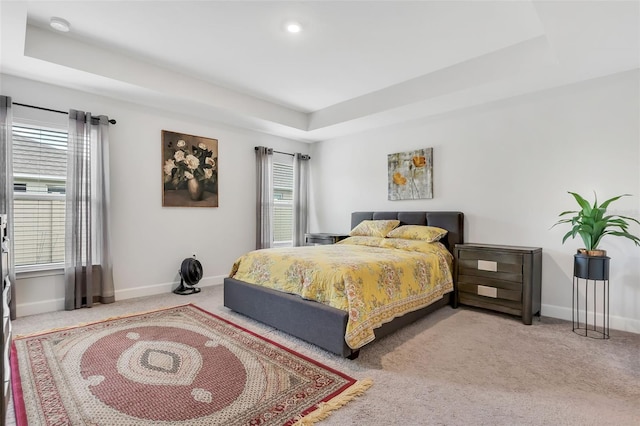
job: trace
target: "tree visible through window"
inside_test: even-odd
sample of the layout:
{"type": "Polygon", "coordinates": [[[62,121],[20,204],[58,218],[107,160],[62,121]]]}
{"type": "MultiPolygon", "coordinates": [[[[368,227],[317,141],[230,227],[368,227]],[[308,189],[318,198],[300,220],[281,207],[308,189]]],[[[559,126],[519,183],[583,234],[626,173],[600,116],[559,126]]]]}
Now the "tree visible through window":
{"type": "Polygon", "coordinates": [[[14,247],[15,263],[17,267],[41,267],[45,265],[60,264],[64,262],[65,220],[65,194],[67,151],[67,131],[49,129],[13,124],[14,207],[14,247]]]}

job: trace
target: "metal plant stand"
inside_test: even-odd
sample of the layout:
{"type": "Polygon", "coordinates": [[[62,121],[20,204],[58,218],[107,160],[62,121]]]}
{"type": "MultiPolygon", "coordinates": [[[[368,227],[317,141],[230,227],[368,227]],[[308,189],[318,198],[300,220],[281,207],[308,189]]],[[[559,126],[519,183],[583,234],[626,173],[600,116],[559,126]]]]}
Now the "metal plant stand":
{"type": "Polygon", "coordinates": [[[610,258],[605,256],[601,257],[588,256],[577,253],[574,257],[574,271],[572,305],[572,326],[575,333],[587,337],[605,339],[609,339],[609,264],[610,258]],[[602,298],[601,302],[602,308],[601,321],[598,321],[598,296],[600,285],[602,298]],[[584,286],[584,292],[582,298],[580,290],[584,286]],[[590,305],[592,309],[592,315],[588,314],[590,305]],[[584,305],[580,303],[583,298],[584,305]],[[588,321],[592,316],[592,322],[588,321]]]}

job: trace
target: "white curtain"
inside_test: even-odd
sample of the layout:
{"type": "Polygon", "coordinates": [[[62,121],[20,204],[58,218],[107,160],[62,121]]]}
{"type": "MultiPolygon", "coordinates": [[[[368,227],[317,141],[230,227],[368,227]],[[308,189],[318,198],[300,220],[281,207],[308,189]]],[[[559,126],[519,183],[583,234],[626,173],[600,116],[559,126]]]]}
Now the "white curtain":
{"type": "Polygon", "coordinates": [[[273,179],[273,149],[261,146],[255,148],[256,158],[256,175],[257,179],[256,196],[256,249],[269,248],[272,242],[273,187],[272,183],[273,179]]]}
{"type": "Polygon", "coordinates": [[[109,119],[105,116],[92,117],[90,113],[70,110],[66,193],[65,286],[65,309],[71,310],[83,307],[91,307],[94,302],[110,303],[115,301],[112,265],[110,249],[110,220],[109,215],[110,201],[109,178],[109,139],[108,135],[109,119]]]}
{"type": "Polygon", "coordinates": [[[13,121],[12,114],[12,97],[0,96],[0,201],[0,213],[6,214],[8,219],[7,228],[8,246],[8,279],[12,284],[11,289],[10,316],[11,320],[16,318],[16,303],[15,292],[16,282],[15,277],[13,215],[13,180],[12,125],[13,121]]]}
{"type": "Polygon", "coordinates": [[[293,169],[294,184],[293,197],[293,246],[301,246],[305,244],[305,234],[308,229],[308,218],[309,214],[308,209],[309,173],[309,164],[310,156],[299,153],[294,154],[293,169]]]}

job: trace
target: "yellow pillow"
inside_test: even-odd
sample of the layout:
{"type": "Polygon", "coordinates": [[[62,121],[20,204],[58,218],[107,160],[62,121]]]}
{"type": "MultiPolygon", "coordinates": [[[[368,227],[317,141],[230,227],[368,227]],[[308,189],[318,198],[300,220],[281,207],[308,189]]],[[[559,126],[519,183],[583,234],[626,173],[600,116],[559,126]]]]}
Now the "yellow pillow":
{"type": "Polygon", "coordinates": [[[351,236],[363,236],[380,237],[384,238],[388,233],[399,225],[399,220],[363,220],[363,221],[354,228],[353,228],[349,234],[351,236]]]}
{"type": "Polygon", "coordinates": [[[360,245],[376,247],[380,247],[382,243],[383,243],[385,239],[381,237],[359,236],[351,236],[338,242],[335,244],[352,245],[360,245]]]}
{"type": "Polygon", "coordinates": [[[434,242],[438,241],[445,236],[449,232],[446,230],[441,228],[429,226],[415,225],[404,225],[390,231],[386,236],[388,238],[397,238],[415,240],[419,240],[429,242],[434,242]]]}
{"type": "Polygon", "coordinates": [[[380,245],[382,248],[399,249],[407,251],[419,252],[429,254],[435,253],[443,255],[447,258],[452,258],[451,254],[441,242],[430,242],[419,240],[415,240],[392,238],[385,238],[380,245]]]}

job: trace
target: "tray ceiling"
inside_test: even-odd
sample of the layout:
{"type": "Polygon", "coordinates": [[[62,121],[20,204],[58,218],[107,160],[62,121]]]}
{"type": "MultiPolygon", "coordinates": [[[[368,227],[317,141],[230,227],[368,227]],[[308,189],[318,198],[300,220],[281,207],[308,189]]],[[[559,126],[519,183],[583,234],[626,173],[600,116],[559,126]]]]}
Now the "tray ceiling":
{"type": "Polygon", "coordinates": [[[3,1],[0,5],[2,31],[1,72],[182,113],[304,141],[316,141],[483,104],[639,68],[640,11],[638,1],[588,1],[550,2],[526,1],[379,1],[306,1],[302,2],[240,1],[3,1]],[[53,15],[68,20],[72,29],[67,33],[56,32],[47,25],[53,15]],[[303,31],[295,35],[283,30],[289,19],[302,23],[303,31]]]}

